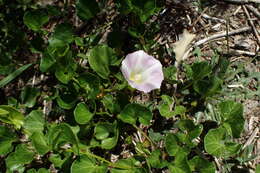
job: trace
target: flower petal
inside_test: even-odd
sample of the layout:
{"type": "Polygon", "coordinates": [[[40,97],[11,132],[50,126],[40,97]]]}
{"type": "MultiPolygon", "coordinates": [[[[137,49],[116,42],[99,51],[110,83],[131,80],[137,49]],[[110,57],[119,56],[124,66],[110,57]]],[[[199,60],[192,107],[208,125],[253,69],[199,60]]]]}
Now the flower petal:
{"type": "Polygon", "coordinates": [[[151,91],[151,90],[160,88],[162,82],[164,77],[163,76],[162,66],[159,60],[158,60],[141,50],[134,52],[127,55],[126,57],[122,62],[121,70],[125,78],[128,82],[130,86],[146,93],[151,91]],[[139,80],[134,80],[136,79],[141,79],[139,80]]]}

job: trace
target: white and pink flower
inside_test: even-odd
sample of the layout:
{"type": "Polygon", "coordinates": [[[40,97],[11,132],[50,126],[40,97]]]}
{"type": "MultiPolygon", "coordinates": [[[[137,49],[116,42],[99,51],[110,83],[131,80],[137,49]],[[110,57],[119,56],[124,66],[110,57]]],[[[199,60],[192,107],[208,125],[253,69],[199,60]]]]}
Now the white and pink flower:
{"type": "Polygon", "coordinates": [[[150,91],[155,89],[159,89],[163,80],[164,76],[163,77],[162,65],[159,60],[155,59],[154,57],[149,55],[143,51],[139,50],[129,54],[126,57],[122,62],[121,70],[123,74],[123,75],[128,82],[130,86],[146,93],[150,92],[150,91]]]}

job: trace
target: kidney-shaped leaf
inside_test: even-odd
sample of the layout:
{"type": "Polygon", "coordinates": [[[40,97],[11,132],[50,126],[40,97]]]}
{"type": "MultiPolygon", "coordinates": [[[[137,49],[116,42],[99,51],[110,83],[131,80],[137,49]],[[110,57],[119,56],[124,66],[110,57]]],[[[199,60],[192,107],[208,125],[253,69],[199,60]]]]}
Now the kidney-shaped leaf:
{"type": "Polygon", "coordinates": [[[245,121],[243,115],[243,108],[242,104],[234,102],[235,101],[224,101],[219,104],[220,114],[224,122],[229,124],[231,128],[233,137],[238,138],[239,138],[241,133],[243,130],[245,121]]]}
{"type": "Polygon", "coordinates": [[[100,76],[105,79],[109,77],[110,71],[109,66],[113,64],[116,60],[116,56],[114,50],[106,45],[98,45],[90,50],[88,58],[91,68],[100,76]]]}
{"type": "Polygon", "coordinates": [[[88,107],[85,103],[81,102],[80,104],[79,102],[74,110],[74,117],[77,123],[80,124],[85,124],[89,122],[92,118],[93,117],[93,113],[90,112],[88,107]]]}
{"type": "Polygon", "coordinates": [[[150,122],[152,118],[152,114],[150,110],[142,105],[133,103],[134,104],[130,104],[126,105],[122,111],[118,116],[118,118],[122,120],[123,122],[131,124],[136,124],[136,120],[138,119],[140,123],[144,124],[145,125],[150,125],[150,122]]]}
{"type": "Polygon", "coordinates": [[[229,157],[235,155],[240,150],[241,146],[240,144],[234,143],[227,140],[229,139],[226,139],[227,133],[225,128],[224,127],[220,127],[216,129],[211,129],[207,134],[204,139],[204,145],[205,149],[208,153],[218,157],[229,157]]]}
{"type": "Polygon", "coordinates": [[[81,155],[78,159],[74,161],[71,167],[71,173],[102,173],[106,173],[107,171],[107,166],[103,165],[98,165],[94,159],[90,158],[89,157],[85,155],[81,155]]]}
{"type": "Polygon", "coordinates": [[[8,128],[4,126],[0,126],[0,155],[4,155],[10,152],[13,148],[12,143],[17,140],[17,137],[15,133],[8,128]]]}
{"type": "Polygon", "coordinates": [[[78,16],[83,20],[87,20],[95,16],[99,11],[98,2],[97,4],[96,0],[87,0],[89,1],[83,0],[77,0],[76,7],[76,11],[78,16]]]}
{"type": "Polygon", "coordinates": [[[24,124],[24,115],[19,112],[19,111],[12,107],[7,105],[0,105],[0,109],[5,112],[8,112],[8,114],[0,114],[0,121],[2,121],[2,122],[14,125],[16,129],[20,129],[23,124],[24,124]]]}
{"type": "Polygon", "coordinates": [[[35,31],[36,31],[40,30],[43,25],[49,21],[49,17],[47,13],[42,10],[38,10],[40,9],[32,11],[27,11],[24,16],[23,19],[24,22],[27,27],[35,31]]]}

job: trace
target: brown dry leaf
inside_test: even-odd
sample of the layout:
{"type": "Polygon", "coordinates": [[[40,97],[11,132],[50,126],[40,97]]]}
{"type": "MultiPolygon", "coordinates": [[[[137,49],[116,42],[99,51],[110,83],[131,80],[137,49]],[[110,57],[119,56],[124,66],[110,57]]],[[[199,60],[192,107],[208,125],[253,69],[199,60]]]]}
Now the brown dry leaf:
{"type": "Polygon", "coordinates": [[[189,33],[186,29],[185,29],[181,37],[180,36],[180,40],[175,43],[174,44],[174,50],[176,57],[176,61],[179,62],[185,59],[185,58],[184,54],[185,55],[189,45],[195,37],[197,35],[189,33]]]}

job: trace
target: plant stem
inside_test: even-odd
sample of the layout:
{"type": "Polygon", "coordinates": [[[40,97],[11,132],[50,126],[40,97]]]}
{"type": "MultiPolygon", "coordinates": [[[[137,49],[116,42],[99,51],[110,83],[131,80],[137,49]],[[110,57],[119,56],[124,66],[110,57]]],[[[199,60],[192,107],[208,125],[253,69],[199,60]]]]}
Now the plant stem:
{"type": "Polygon", "coordinates": [[[141,131],[143,130],[141,129],[135,125],[132,126],[139,131],[151,144],[153,148],[156,148],[156,146],[154,142],[150,139],[151,138],[147,136],[145,132],[141,131]]]}

